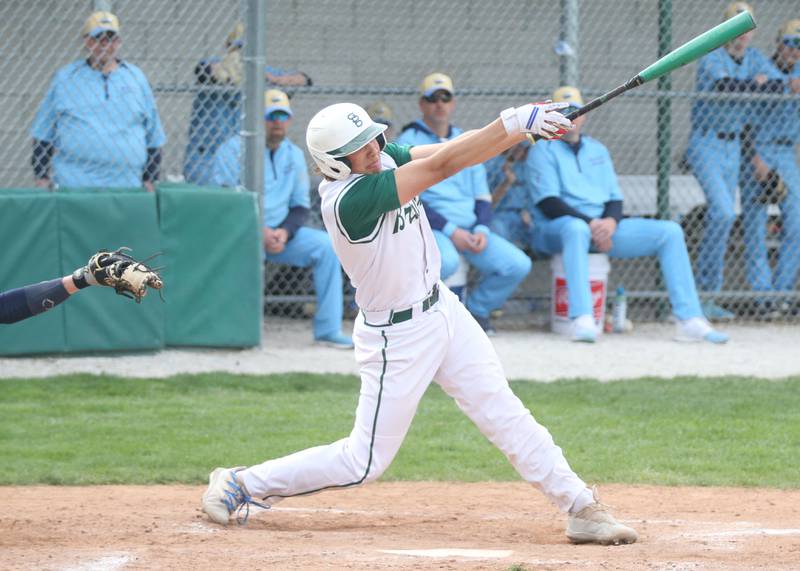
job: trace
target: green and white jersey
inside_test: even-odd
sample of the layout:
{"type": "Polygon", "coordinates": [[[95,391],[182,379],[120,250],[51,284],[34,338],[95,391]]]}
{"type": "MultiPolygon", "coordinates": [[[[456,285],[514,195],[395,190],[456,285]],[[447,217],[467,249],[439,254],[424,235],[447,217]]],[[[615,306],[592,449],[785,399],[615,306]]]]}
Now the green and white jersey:
{"type": "Polygon", "coordinates": [[[356,290],[355,300],[359,307],[368,311],[378,311],[408,307],[424,299],[440,279],[440,256],[436,242],[419,197],[400,206],[394,172],[396,168],[410,161],[410,147],[387,144],[381,154],[382,173],[372,174],[353,174],[344,180],[320,182],[319,189],[323,222],[332,240],[334,250],[356,290]]]}

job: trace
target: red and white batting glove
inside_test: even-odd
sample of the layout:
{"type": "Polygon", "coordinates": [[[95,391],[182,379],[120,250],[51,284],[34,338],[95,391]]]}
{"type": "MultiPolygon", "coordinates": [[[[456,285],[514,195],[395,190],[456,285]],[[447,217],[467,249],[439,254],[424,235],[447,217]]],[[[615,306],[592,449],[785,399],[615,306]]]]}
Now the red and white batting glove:
{"type": "Polygon", "coordinates": [[[573,125],[569,119],[558,111],[570,106],[570,102],[561,102],[555,103],[547,101],[527,104],[517,108],[509,108],[501,112],[501,118],[507,133],[511,135],[519,133],[527,133],[547,139],[558,139],[571,129],[573,125]]]}

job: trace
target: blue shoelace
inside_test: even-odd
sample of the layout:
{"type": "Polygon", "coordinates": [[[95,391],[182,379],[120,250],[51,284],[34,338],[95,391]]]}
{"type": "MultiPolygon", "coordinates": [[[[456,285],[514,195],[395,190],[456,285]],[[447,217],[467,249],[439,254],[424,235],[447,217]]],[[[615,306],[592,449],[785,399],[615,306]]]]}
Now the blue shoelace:
{"type": "Polygon", "coordinates": [[[239,484],[235,472],[232,472],[232,479],[227,482],[228,487],[225,491],[225,496],[222,501],[230,513],[236,512],[236,520],[238,524],[242,525],[246,523],[249,517],[249,509],[250,503],[264,509],[269,509],[270,506],[264,504],[256,501],[250,496],[246,494],[243,488],[239,484]],[[245,508],[245,514],[242,519],[241,512],[245,508]]]}

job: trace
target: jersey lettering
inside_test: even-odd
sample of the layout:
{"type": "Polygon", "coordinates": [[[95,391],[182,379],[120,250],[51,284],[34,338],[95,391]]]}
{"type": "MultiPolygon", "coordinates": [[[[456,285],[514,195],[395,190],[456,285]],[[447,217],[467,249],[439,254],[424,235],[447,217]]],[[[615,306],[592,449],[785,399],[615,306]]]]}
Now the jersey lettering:
{"type": "Polygon", "coordinates": [[[393,235],[406,228],[407,224],[412,224],[415,220],[419,220],[420,216],[420,201],[419,197],[415,197],[412,201],[398,209],[397,208],[395,222],[393,230],[393,235]]]}

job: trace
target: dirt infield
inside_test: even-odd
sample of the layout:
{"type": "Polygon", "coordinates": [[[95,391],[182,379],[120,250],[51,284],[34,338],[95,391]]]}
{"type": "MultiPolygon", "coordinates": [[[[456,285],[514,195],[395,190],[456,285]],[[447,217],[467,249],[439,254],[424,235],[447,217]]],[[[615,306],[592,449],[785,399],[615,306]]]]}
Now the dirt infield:
{"type": "Polygon", "coordinates": [[[800,492],[769,489],[691,488],[603,485],[603,501],[614,506],[620,519],[638,529],[642,538],[636,545],[612,547],[570,545],[563,534],[565,519],[539,494],[523,483],[487,483],[468,484],[426,483],[376,483],[363,488],[286,501],[269,511],[254,510],[247,525],[223,528],[210,523],[199,510],[200,486],[0,487],[0,568],[62,570],[203,569],[426,569],[504,570],[518,564],[525,569],[658,569],[681,570],[724,569],[797,569],[800,564],[800,492]]]}

